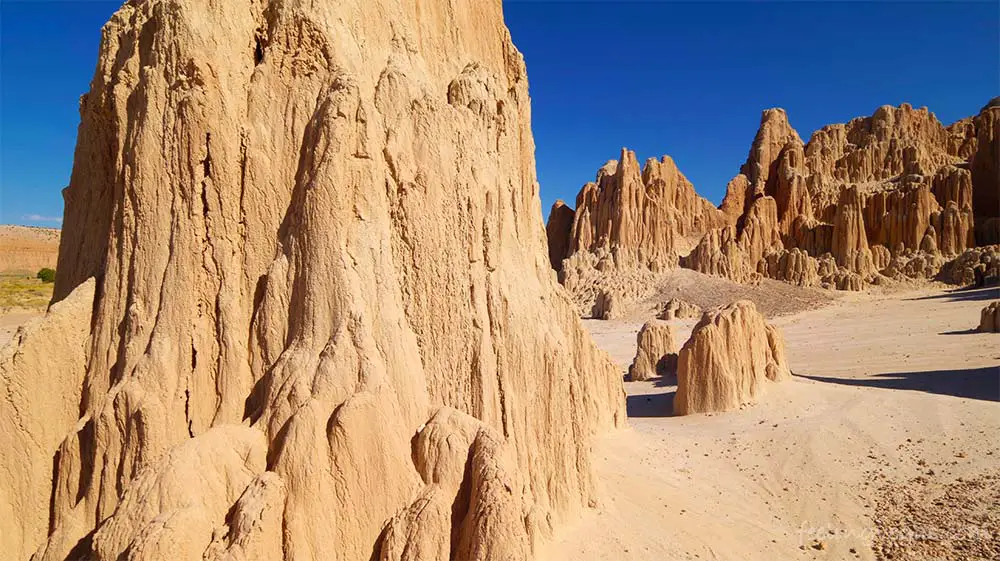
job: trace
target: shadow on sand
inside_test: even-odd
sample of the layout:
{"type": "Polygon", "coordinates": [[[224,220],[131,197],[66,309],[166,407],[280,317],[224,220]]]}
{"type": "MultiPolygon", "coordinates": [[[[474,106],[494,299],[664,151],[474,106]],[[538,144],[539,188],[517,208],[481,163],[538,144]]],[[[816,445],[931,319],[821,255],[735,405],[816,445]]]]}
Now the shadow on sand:
{"type": "Polygon", "coordinates": [[[981,332],[976,328],[969,328],[971,329],[957,330],[947,331],[939,333],[939,335],[965,335],[978,334],[981,332]]]}
{"type": "Polygon", "coordinates": [[[949,301],[983,301],[1000,299],[1000,287],[996,286],[990,286],[982,288],[961,288],[949,290],[943,293],[917,297],[906,299],[910,301],[935,300],[943,299],[949,301]]]}
{"type": "Polygon", "coordinates": [[[673,403],[676,392],[674,389],[663,393],[628,395],[626,401],[627,416],[631,418],[654,417],[671,417],[673,414],[673,403]]]}
{"type": "Polygon", "coordinates": [[[918,391],[964,398],[989,401],[1000,401],[1000,366],[973,369],[914,372],[885,373],[876,375],[870,378],[858,379],[826,377],[796,374],[800,377],[822,382],[846,385],[918,391]]]}

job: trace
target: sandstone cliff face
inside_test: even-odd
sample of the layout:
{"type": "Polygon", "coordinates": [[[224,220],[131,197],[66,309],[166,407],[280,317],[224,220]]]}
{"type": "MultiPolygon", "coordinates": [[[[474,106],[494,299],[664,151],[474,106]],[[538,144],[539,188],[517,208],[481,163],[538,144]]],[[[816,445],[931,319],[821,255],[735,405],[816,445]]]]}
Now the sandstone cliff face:
{"type": "Polygon", "coordinates": [[[781,108],[763,111],[760,126],[738,175],[730,181],[720,208],[714,209],[698,196],[669,159],[650,160],[641,172],[634,154],[624,149],[620,160],[608,162],[579,193],[568,242],[563,242],[567,212],[552,213],[549,244],[559,276],[584,314],[590,313],[599,294],[614,291],[629,302],[642,294],[644,277],[634,270],[662,271],[676,264],[739,282],[755,282],[762,276],[804,285],[857,291],[886,278],[931,278],[943,262],[978,244],[1000,242],[1000,201],[997,197],[1000,154],[1000,102],[992,101],[978,115],[945,127],[925,108],[881,106],[873,115],[821,128],[804,144],[781,108]],[[832,266],[822,264],[826,254],[832,257],[832,266]]]}
{"type": "MultiPolygon", "coordinates": [[[[608,257],[612,266],[619,269],[645,268],[656,271],[675,267],[678,255],[686,252],[703,233],[726,222],[724,215],[709,202],[696,194],[694,188],[669,157],[647,160],[641,170],[633,151],[623,149],[619,160],[609,162],[599,170],[595,182],[586,184],[578,194],[573,225],[569,235],[567,256],[584,253],[608,257]]],[[[583,263],[586,259],[580,258],[576,263],[583,263]]]]}
{"type": "Polygon", "coordinates": [[[738,225],[735,233],[708,232],[696,250],[681,261],[687,267],[741,281],[754,278],[752,272],[802,284],[818,284],[845,289],[861,289],[888,269],[889,276],[933,277],[945,257],[954,257],[978,242],[986,243],[1000,226],[1000,204],[996,199],[997,123],[1000,106],[991,103],[977,116],[944,128],[932,113],[903,104],[899,107],[883,106],[872,116],[822,128],[804,146],[782,110],[766,110],[746,163],[729,186],[720,209],[738,225]],[[759,244],[747,252],[741,229],[748,221],[759,220],[754,201],[773,197],[779,243],[759,244]],[[833,255],[833,269],[814,262],[828,253],[833,255]],[[786,251],[798,248],[808,254],[789,261],[786,251]],[[879,247],[887,248],[894,258],[890,261],[879,247]]]}
{"type": "Polygon", "coordinates": [[[605,313],[607,297],[612,295],[621,310],[651,290],[651,277],[677,266],[678,256],[688,252],[705,232],[729,222],[727,215],[696,194],[693,187],[669,157],[649,159],[641,169],[634,153],[623,148],[620,159],[607,162],[598,172],[595,182],[587,183],[578,194],[571,227],[565,240],[561,234],[565,229],[563,222],[569,215],[564,212],[551,213],[547,227],[552,265],[558,272],[560,281],[570,292],[582,315],[609,317],[615,314],[605,313]]]}
{"type": "Polygon", "coordinates": [[[106,26],[91,91],[85,96],[58,268],[56,299],[75,298],[86,277],[98,278],[87,334],[86,357],[62,381],[78,420],[62,438],[40,443],[54,481],[43,488],[16,486],[26,503],[47,505],[43,514],[0,538],[4,550],[37,551],[37,559],[65,559],[68,553],[93,559],[290,559],[524,559],[558,522],[593,498],[587,440],[594,431],[624,422],[621,380],[609,358],[594,347],[579,324],[572,303],[553,281],[542,232],[524,64],[502,22],[500,2],[446,4],[403,1],[205,3],[157,0],[124,5],[106,26]]]}
{"type": "Polygon", "coordinates": [[[56,229],[10,225],[0,225],[0,272],[34,275],[42,268],[55,268],[57,258],[60,234],[60,230],[56,229]]]}
{"type": "Polygon", "coordinates": [[[678,387],[674,402],[674,414],[679,415],[732,410],[755,402],[764,391],[767,383],[788,379],[790,372],[785,355],[783,338],[778,330],[766,322],[751,302],[743,300],[710,312],[706,312],[679,353],[678,366],[678,387]]]}

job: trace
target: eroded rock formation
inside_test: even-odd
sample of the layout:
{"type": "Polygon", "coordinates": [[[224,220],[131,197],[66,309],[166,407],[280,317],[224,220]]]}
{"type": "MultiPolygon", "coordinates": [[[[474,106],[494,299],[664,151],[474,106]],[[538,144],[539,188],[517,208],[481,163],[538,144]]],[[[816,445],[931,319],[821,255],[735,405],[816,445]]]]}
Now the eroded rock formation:
{"type": "Polygon", "coordinates": [[[640,381],[647,380],[660,376],[665,376],[676,372],[677,358],[677,348],[675,343],[672,329],[667,322],[659,320],[650,320],[643,325],[637,335],[637,352],[628,371],[630,381],[640,381]]]}
{"type": "Polygon", "coordinates": [[[968,249],[956,258],[944,264],[938,276],[939,279],[945,282],[962,286],[974,285],[981,286],[991,281],[1000,281],[1000,245],[987,246],[968,249]]]}
{"type": "Polygon", "coordinates": [[[733,410],[755,402],[764,391],[766,384],[787,379],[790,375],[781,334],[776,328],[766,322],[752,302],[742,300],[706,313],[695,327],[690,338],[680,350],[678,362],[678,387],[674,402],[674,414],[679,415],[733,410]]]}
{"type": "Polygon", "coordinates": [[[649,159],[641,169],[634,152],[623,148],[619,160],[606,163],[598,172],[595,182],[586,184],[577,196],[575,215],[570,235],[567,255],[586,253],[609,256],[615,268],[644,267],[655,271],[674,267],[679,254],[684,253],[704,232],[726,222],[723,214],[695,192],[694,188],[668,156],[658,159],[649,159]]]}
{"type": "Polygon", "coordinates": [[[1000,201],[997,194],[1000,156],[1000,102],[993,100],[977,115],[945,127],[925,108],[882,106],[873,115],[821,128],[804,144],[782,109],[764,110],[759,129],[740,171],[729,183],[722,203],[716,210],[697,195],[669,158],[648,161],[641,172],[634,154],[624,149],[619,161],[609,161],[579,193],[568,242],[563,239],[570,210],[552,211],[549,226],[552,263],[584,315],[589,313],[601,291],[615,291],[628,303],[647,295],[652,276],[675,265],[741,282],[756,282],[763,276],[798,284],[856,291],[888,279],[934,278],[943,263],[975,245],[1000,242],[1000,201]],[[634,274],[635,270],[649,271],[654,275],[634,274]]]}
{"type": "MultiPolygon", "coordinates": [[[[594,499],[587,443],[592,432],[624,422],[624,402],[618,370],[584,333],[572,303],[554,282],[541,225],[524,63],[503,24],[500,1],[448,4],[395,0],[223,3],[155,0],[125,4],[106,25],[91,90],[82,100],[79,140],[66,206],[54,311],[38,330],[60,329],[60,305],[76,309],[65,346],[40,350],[27,337],[1,372],[9,387],[49,384],[65,409],[38,434],[31,425],[6,424],[4,461],[29,464],[31,481],[0,469],[18,514],[4,516],[0,547],[15,559],[116,559],[523,559],[562,520],[594,499]],[[42,351],[66,368],[40,381],[42,351]]],[[[12,410],[26,419],[48,414],[47,405],[14,391],[12,410]]]]}
{"type": "Polygon", "coordinates": [[[561,200],[557,200],[551,208],[546,227],[546,231],[550,263],[553,269],[557,271],[561,269],[562,260],[567,257],[569,250],[569,237],[573,228],[575,212],[561,200]]]}
{"type": "Polygon", "coordinates": [[[686,301],[676,298],[672,298],[659,306],[656,319],[665,320],[684,319],[699,318],[702,314],[702,310],[697,306],[686,301]]]}
{"type": "Polygon", "coordinates": [[[978,327],[978,331],[983,332],[1000,332],[1000,301],[993,301],[981,310],[980,322],[978,327]]]}
{"type": "Polygon", "coordinates": [[[584,312],[595,304],[596,297],[603,291],[616,291],[629,300],[645,292],[646,272],[654,273],[676,268],[679,255],[687,253],[705,232],[726,224],[729,220],[725,214],[695,192],[694,188],[668,156],[648,159],[641,168],[634,152],[623,148],[619,159],[610,161],[600,168],[595,181],[584,185],[576,198],[576,208],[572,215],[572,226],[564,239],[566,212],[551,212],[547,228],[553,267],[558,271],[560,280],[571,292],[584,312]]]}
{"type": "Polygon", "coordinates": [[[881,280],[880,274],[899,277],[932,278],[944,262],[976,244],[989,242],[1000,224],[1000,204],[996,199],[999,104],[990,102],[978,116],[945,127],[925,108],[883,106],[872,116],[821,128],[804,146],[782,110],[766,110],[746,162],[730,184],[720,209],[736,222],[735,231],[709,231],[694,252],[682,260],[683,266],[744,282],[757,273],[799,284],[818,284],[852,291],[881,280]],[[751,243],[745,230],[761,223],[757,200],[775,200],[774,224],[781,242],[751,243]],[[830,252],[835,267],[816,262],[830,252]],[[806,253],[789,260],[787,251],[797,249],[806,253]]]}
{"type": "Polygon", "coordinates": [[[92,278],[78,286],[67,298],[51,306],[43,319],[20,328],[10,343],[0,351],[0,451],[0,531],[4,555],[17,560],[27,559],[47,535],[50,512],[53,458],[60,444],[79,419],[79,406],[88,352],[87,346],[94,294],[95,282],[92,278]]]}

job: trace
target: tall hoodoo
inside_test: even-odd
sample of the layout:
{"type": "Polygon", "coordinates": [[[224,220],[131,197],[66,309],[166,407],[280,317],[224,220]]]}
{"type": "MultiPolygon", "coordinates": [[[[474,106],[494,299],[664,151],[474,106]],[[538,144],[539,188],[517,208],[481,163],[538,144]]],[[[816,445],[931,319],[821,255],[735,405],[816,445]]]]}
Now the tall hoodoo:
{"type": "Polygon", "coordinates": [[[623,422],[621,380],[609,359],[595,348],[577,321],[572,304],[553,282],[540,216],[525,68],[502,20],[501,2],[450,3],[398,0],[205,2],[190,0],[139,0],[126,3],[106,25],[91,90],[82,100],[79,140],[67,203],[55,298],[76,298],[86,278],[97,278],[76,422],[51,454],[54,479],[31,528],[15,528],[0,520],[0,542],[15,558],[64,559],[69,552],[95,558],[276,559],[524,558],[557,522],[593,498],[586,440],[594,431],[623,422]]]}

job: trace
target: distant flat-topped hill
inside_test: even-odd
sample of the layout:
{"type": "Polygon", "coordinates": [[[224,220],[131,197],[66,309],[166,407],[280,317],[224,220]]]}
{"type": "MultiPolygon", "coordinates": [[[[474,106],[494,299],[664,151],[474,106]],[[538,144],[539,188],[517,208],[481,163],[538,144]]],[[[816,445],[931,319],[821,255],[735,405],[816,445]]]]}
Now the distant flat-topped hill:
{"type": "Polygon", "coordinates": [[[61,231],[61,229],[14,225],[0,225],[0,272],[6,273],[15,272],[35,273],[43,267],[55,268],[61,231]]]}

